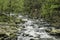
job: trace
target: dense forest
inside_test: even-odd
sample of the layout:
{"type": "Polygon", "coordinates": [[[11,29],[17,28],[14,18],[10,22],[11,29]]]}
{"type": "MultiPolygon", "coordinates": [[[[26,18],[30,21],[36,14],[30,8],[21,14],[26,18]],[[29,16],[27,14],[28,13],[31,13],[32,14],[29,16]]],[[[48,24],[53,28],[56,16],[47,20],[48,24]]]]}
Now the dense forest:
{"type": "Polygon", "coordinates": [[[60,0],[0,0],[0,16],[1,14],[0,18],[1,20],[0,21],[9,21],[10,19],[9,18],[10,16],[7,17],[7,15],[10,15],[10,13],[16,14],[20,13],[24,15],[29,15],[30,18],[43,18],[47,20],[47,21],[52,23],[52,25],[59,26],[60,24],[60,20],[59,22],[60,18],[60,1],[59,3],[60,0]]]}
{"type": "MultiPolygon", "coordinates": [[[[11,23],[12,23],[14,27],[11,27],[12,29],[15,28],[16,30],[15,26],[17,23],[18,21],[19,23],[23,20],[19,19],[19,21],[16,17],[20,14],[24,16],[24,15],[28,15],[29,18],[34,19],[38,19],[42,18],[48,22],[53,26],[60,27],[60,0],[0,0],[0,24],[3,23],[1,24],[8,23],[11,25],[11,23]],[[12,15],[15,14],[14,16],[11,16],[12,13],[12,15]]],[[[16,25],[16,27],[17,27],[17,26],[16,25]]],[[[8,28],[7,27],[7,29],[8,29],[8,28]]],[[[4,30],[5,30],[5,29],[4,28],[4,30]]]]}

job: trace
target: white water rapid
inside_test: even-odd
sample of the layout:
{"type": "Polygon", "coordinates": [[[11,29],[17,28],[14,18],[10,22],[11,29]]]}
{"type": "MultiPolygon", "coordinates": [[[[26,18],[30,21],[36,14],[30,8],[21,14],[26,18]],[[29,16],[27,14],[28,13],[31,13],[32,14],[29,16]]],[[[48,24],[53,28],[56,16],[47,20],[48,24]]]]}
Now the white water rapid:
{"type": "Polygon", "coordinates": [[[20,28],[18,32],[18,36],[17,40],[58,40],[54,37],[49,35],[50,34],[46,32],[45,29],[47,29],[47,28],[49,24],[42,19],[38,20],[26,18],[22,16],[19,16],[19,18],[20,18],[24,21],[26,22],[24,23],[18,24],[23,27],[21,29],[20,28]]]}

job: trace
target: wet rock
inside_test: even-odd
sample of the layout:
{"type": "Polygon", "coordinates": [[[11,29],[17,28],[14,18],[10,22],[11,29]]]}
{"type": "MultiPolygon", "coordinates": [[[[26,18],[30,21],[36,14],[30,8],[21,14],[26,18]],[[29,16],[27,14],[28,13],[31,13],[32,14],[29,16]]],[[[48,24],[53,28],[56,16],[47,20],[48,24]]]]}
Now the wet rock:
{"type": "Polygon", "coordinates": [[[12,26],[8,25],[3,25],[1,26],[0,27],[0,39],[2,36],[2,40],[4,39],[8,39],[12,37],[13,39],[16,35],[17,29],[15,26],[11,25],[12,26]]]}
{"type": "Polygon", "coordinates": [[[53,27],[46,29],[46,32],[50,33],[50,35],[60,35],[60,29],[57,29],[53,27]]]}
{"type": "Polygon", "coordinates": [[[29,40],[33,40],[35,39],[31,39],[29,40]]]}

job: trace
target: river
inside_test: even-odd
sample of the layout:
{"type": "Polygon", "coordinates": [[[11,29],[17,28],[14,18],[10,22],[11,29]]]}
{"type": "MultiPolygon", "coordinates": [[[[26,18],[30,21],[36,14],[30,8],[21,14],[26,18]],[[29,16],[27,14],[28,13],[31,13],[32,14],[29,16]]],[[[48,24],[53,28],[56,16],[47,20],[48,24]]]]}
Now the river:
{"type": "Polygon", "coordinates": [[[27,17],[25,17],[21,15],[19,15],[18,18],[21,18],[24,22],[25,20],[25,23],[21,23],[17,25],[21,26],[18,30],[18,35],[17,40],[60,40],[59,38],[57,39],[56,37],[49,35],[50,34],[46,32],[45,29],[48,29],[46,28],[50,26],[51,25],[44,20],[43,19],[37,20],[39,19],[31,19],[27,17]],[[21,29],[20,30],[20,28],[21,28],[21,29]]]}

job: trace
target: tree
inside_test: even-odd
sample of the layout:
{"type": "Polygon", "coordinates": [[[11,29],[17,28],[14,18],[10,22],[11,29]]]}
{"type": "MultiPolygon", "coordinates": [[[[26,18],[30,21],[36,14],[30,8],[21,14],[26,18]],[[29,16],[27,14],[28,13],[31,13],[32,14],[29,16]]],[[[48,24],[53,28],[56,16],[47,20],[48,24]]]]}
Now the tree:
{"type": "Polygon", "coordinates": [[[48,21],[53,25],[55,26],[59,26],[60,25],[59,21],[60,23],[59,19],[60,21],[60,3],[59,2],[60,0],[45,0],[45,2],[43,4],[41,10],[42,8],[41,12],[42,11],[41,13],[42,17],[48,21]]]}
{"type": "Polygon", "coordinates": [[[40,0],[25,0],[24,2],[24,6],[25,8],[24,9],[25,13],[31,17],[32,16],[33,17],[37,17],[36,13],[37,14],[39,14],[40,6],[41,8],[40,0]]]}

